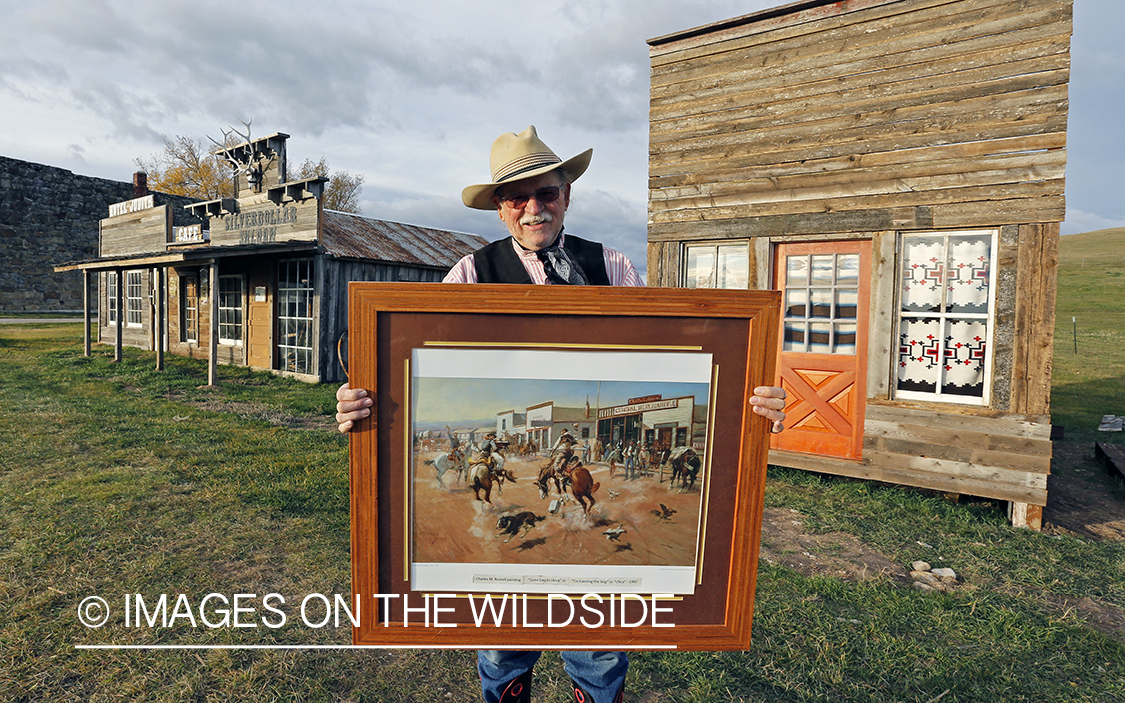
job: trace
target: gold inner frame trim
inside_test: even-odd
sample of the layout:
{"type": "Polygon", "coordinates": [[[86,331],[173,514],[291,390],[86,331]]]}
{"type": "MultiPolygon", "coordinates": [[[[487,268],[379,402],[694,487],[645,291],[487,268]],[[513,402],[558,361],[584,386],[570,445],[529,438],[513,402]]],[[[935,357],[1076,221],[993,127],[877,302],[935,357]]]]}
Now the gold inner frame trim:
{"type": "Polygon", "coordinates": [[[701,585],[704,565],[708,510],[710,492],[711,474],[715,420],[715,409],[717,393],[719,368],[716,363],[713,368],[709,401],[707,425],[708,429],[705,462],[705,469],[702,484],[702,501],[699,527],[697,533],[697,552],[698,556],[696,581],[697,585],[701,585]]]}
{"type": "MultiPolygon", "coordinates": [[[[413,428],[412,422],[407,422],[404,435],[405,444],[404,499],[404,510],[403,514],[404,524],[404,581],[410,583],[410,572],[413,555],[413,538],[411,521],[413,494],[414,496],[412,474],[414,461],[412,436],[413,428]]],[[[411,357],[407,356],[404,362],[405,373],[404,378],[405,397],[403,402],[404,410],[407,418],[411,418],[412,409],[411,404],[412,397],[411,374],[411,357]]]]}

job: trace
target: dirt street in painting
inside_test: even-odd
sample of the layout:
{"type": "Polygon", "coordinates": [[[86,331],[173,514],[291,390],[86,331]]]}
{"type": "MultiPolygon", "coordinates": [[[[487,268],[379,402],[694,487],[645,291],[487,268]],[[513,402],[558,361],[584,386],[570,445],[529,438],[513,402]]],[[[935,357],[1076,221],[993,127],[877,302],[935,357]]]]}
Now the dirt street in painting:
{"type": "Polygon", "coordinates": [[[417,458],[415,478],[415,560],[420,562],[624,565],[664,565],[689,566],[694,564],[699,513],[701,479],[689,492],[669,487],[669,472],[660,484],[657,475],[625,480],[622,466],[610,477],[608,464],[586,465],[599,487],[593,494],[597,502],[585,515],[580,504],[567,493],[567,500],[555,515],[548,510],[552,500],[559,498],[552,482],[547,499],[541,499],[535,481],[544,458],[521,459],[509,457],[505,465],[517,478],[516,483],[505,483],[502,494],[493,486],[491,504],[475,500],[473,491],[451,471],[443,476],[444,488],[435,480],[433,467],[422,463],[438,454],[425,452],[417,458]],[[496,527],[502,515],[515,515],[527,511],[543,519],[512,537],[496,527]]]}

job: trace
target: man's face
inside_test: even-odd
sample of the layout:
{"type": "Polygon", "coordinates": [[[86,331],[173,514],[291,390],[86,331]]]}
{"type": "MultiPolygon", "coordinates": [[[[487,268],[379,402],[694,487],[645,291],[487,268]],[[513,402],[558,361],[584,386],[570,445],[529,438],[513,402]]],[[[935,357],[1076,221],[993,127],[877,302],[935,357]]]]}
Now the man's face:
{"type": "Polygon", "coordinates": [[[552,244],[562,229],[564,215],[569,203],[570,185],[563,185],[559,172],[551,172],[535,177],[524,179],[502,186],[493,197],[493,203],[497,206],[500,218],[506,225],[511,235],[526,249],[537,251],[552,244]],[[558,198],[551,202],[541,202],[536,193],[545,194],[548,200],[552,188],[560,188],[558,198]],[[515,196],[528,196],[526,202],[512,201],[515,196]]]}

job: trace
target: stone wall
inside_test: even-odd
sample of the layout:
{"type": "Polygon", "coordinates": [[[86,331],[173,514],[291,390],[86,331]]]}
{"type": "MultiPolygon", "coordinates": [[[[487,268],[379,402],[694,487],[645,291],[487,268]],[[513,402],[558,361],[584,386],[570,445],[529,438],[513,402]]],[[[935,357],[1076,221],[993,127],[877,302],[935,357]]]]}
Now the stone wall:
{"type": "MultiPolygon", "coordinates": [[[[64,263],[94,259],[98,256],[99,220],[108,217],[108,205],[133,198],[133,183],[77,175],[65,169],[0,156],[0,312],[41,311],[81,311],[83,298],[81,272],[54,273],[53,267],[64,263]]],[[[194,199],[160,194],[157,202],[172,204],[176,224],[180,224],[185,214],[181,207],[194,199]]]]}

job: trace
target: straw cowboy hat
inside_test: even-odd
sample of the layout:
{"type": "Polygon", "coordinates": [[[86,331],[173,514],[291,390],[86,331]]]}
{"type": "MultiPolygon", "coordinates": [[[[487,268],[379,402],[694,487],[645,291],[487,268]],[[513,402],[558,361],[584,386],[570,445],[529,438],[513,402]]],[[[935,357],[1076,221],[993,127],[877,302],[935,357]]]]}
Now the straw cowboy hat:
{"type": "Polygon", "coordinates": [[[589,149],[564,162],[538,137],[534,126],[530,126],[519,134],[507,133],[500,136],[493,143],[490,156],[492,182],[467,187],[463,190],[462,198],[465,205],[473,209],[495,210],[492,198],[495,190],[504,183],[537,176],[559,168],[564,169],[569,175],[571,181],[576,180],[588,167],[593,149],[589,149]]]}

